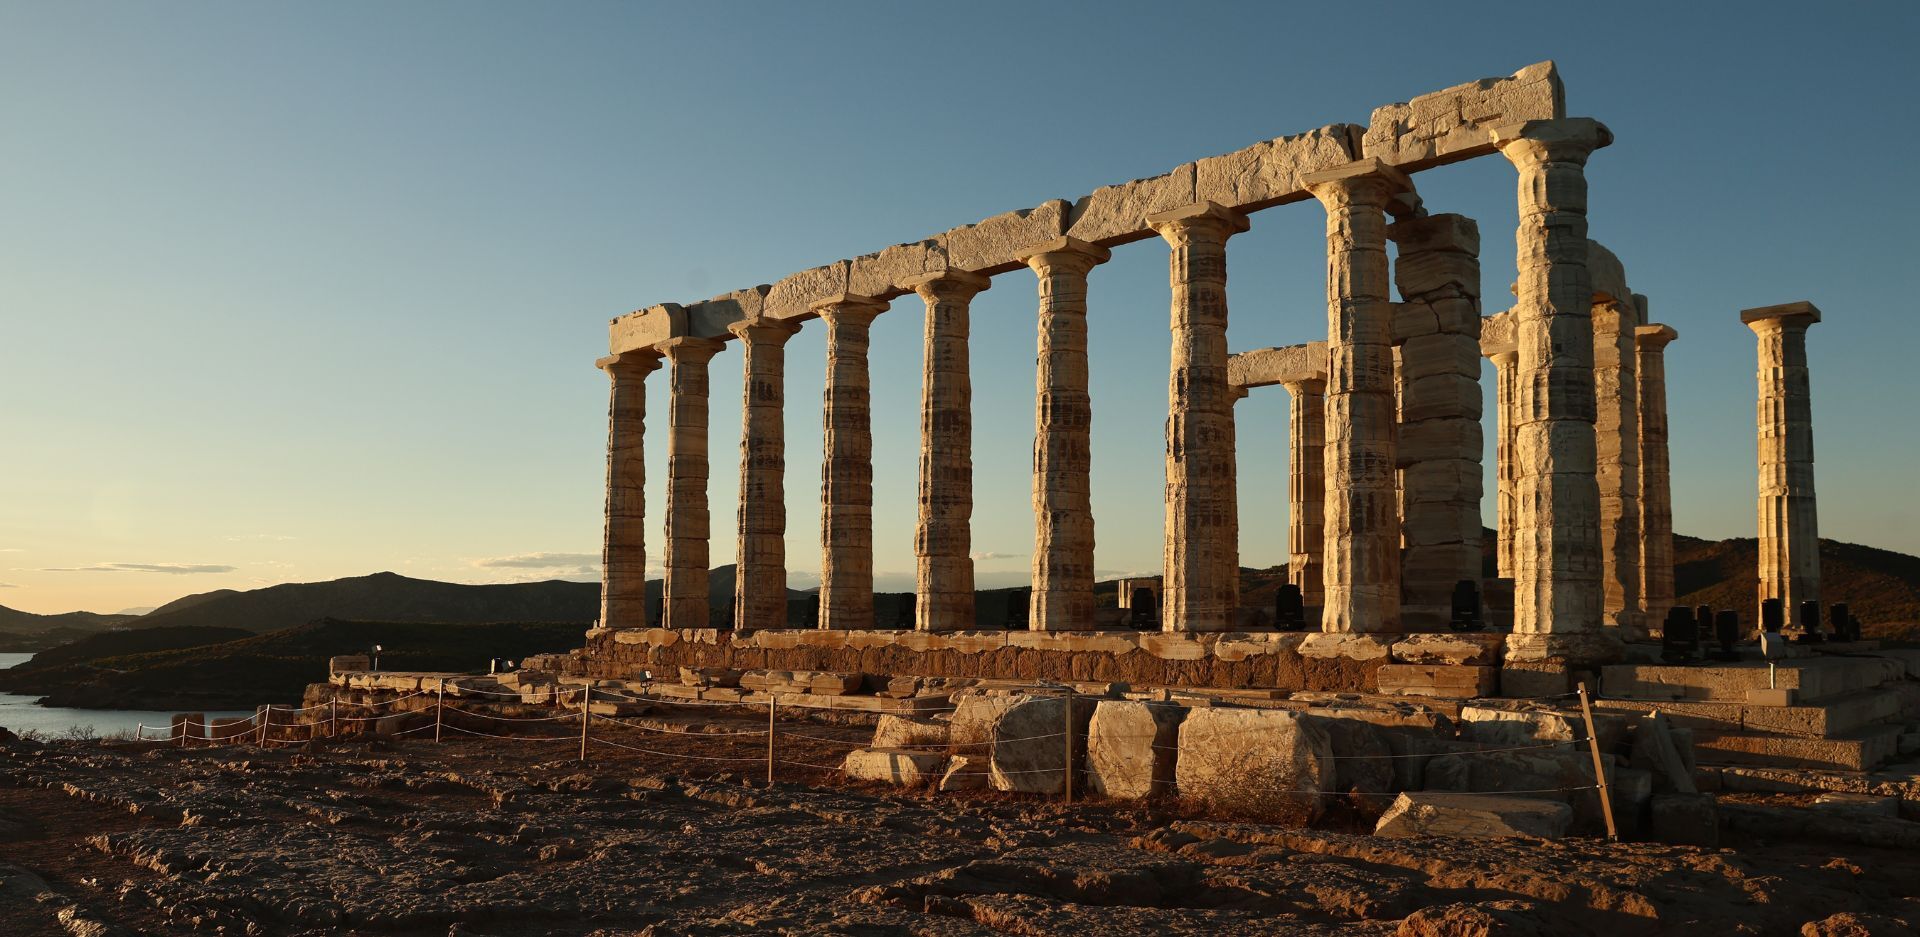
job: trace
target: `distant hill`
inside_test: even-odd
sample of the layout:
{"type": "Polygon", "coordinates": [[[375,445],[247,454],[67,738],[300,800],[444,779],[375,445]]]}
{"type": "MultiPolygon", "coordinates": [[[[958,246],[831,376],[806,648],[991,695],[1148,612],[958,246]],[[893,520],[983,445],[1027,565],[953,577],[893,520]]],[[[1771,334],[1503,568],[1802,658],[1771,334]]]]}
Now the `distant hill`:
{"type": "Polygon", "coordinates": [[[599,616],[599,584],[555,580],[529,583],[469,585],[411,578],[388,572],[322,582],[285,584],[247,591],[223,590],[187,596],[166,604],[135,620],[136,628],[212,627],[264,633],[300,626],[322,618],[408,622],[471,623],[509,621],[575,622],[583,628],[599,616]]]}
{"type": "Polygon", "coordinates": [[[222,642],[188,647],[150,647],[208,636],[188,634],[184,629],[148,629],[104,635],[84,649],[57,648],[58,660],[36,659],[18,667],[0,671],[0,690],[43,697],[49,706],[174,710],[211,709],[248,709],[263,703],[297,704],[305,685],[325,679],[327,659],[334,655],[362,652],[375,643],[382,645],[381,667],[391,670],[486,671],[491,657],[518,659],[538,652],[563,652],[580,645],[583,625],[578,622],[441,624],[414,622],[374,622],[326,619],[262,635],[246,635],[222,642]]]}
{"type": "Polygon", "coordinates": [[[0,634],[33,634],[58,629],[92,632],[105,630],[128,621],[137,616],[121,614],[104,614],[81,611],[53,614],[36,614],[0,606],[0,634]]]}
{"type": "MultiPolygon", "coordinates": [[[[1865,636],[1905,640],[1920,639],[1920,557],[1822,538],[1820,545],[1822,602],[1847,602],[1851,614],[1861,620],[1865,636]]],[[[1740,610],[1744,622],[1757,617],[1758,559],[1756,538],[1743,538],[1715,541],[1675,536],[1675,587],[1679,602],[1688,605],[1706,604],[1740,610]]]]}

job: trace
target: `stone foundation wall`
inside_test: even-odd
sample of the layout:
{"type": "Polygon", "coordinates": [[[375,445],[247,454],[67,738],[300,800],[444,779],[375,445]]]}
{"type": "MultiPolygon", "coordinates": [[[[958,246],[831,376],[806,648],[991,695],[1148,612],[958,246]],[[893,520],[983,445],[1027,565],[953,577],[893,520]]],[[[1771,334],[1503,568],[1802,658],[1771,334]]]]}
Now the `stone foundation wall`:
{"type": "Polygon", "coordinates": [[[790,671],[825,671],[904,676],[1125,683],[1138,686],[1376,692],[1380,667],[1391,664],[1447,662],[1497,667],[1505,635],[1341,635],[1310,633],[1035,632],[1031,631],[937,633],[908,631],[766,630],[742,635],[710,629],[603,629],[590,632],[582,658],[586,676],[598,679],[637,679],[648,670],[658,678],[675,678],[679,667],[790,671]]]}

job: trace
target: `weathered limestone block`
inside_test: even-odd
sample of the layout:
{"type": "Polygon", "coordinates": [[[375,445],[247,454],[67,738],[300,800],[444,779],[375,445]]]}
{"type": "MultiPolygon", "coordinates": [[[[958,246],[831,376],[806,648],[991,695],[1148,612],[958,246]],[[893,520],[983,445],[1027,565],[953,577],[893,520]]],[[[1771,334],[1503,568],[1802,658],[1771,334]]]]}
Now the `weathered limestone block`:
{"type": "Polygon", "coordinates": [[[1228,359],[1228,383],[1237,387],[1256,387],[1307,381],[1324,381],[1327,373],[1327,343],[1322,341],[1287,346],[1256,349],[1230,355],[1228,359]]]}
{"type": "Polygon", "coordinates": [[[987,756],[978,754],[958,754],[950,759],[936,786],[939,792],[982,790],[988,786],[989,770],[987,756]]]}
{"type": "Polygon", "coordinates": [[[763,285],[720,295],[707,300],[687,305],[683,310],[684,335],[689,337],[726,340],[732,326],[737,323],[761,317],[764,313],[765,298],[771,288],[763,285]]]}
{"type": "Polygon", "coordinates": [[[682,666],[677,669],[681,685],[695,687],[738,687],[742,675],[741,671],[729,668],[693,667],[682,666]]]}
{"type": "Polygon", "coordinates": [[[950,721],[950,742],[957,748],[978,748],[984,753],[984,747],[991,742],[995,725],[1004,713],[1030,697],[1022,695],[979,692],[967,692],[954,698],[955,710],[950,721]]]}
{"type": "Polygon", "coordinates": [[[1349,163],[1358,157],[1359,138],[1365,129],[1351,124],[1337,124],[1300,134],[1262,142],[1234,152],[1200,160],[1195,164],[1195,191],[1192,200],[1206,200],[1243,211],[1252,211],[1310,197],[1301,177],[1308,173],[1349,163]]]}
{"type": "MultiPolygon", "coordinates": [[[[988,778],[994,790],[1045,794],[1062,793],[1065,784],[1068,746],[1067,701],[1066,697],[1028,697],[1008,708],[993,724],[988,778]]],[[[1096,700],[1077,696],[1074,700],[1072,736],[1073,766],[1076,771],[1085,767],[1088,724],[1096,707],[1096,700]]]]}
{"type": "Polygon", "coordinates": [[[1805,629],[1800,604],[1821,599],[1810,387],[1806,353],[1806,329],[1822,320],[1820,311],[1808,301],[1743,310],[1740,317],[1758,336],[1759,558],[1758,604],[1769,598],[1782,599],[1790,629],[1805,629]]]}
{"type": "Polygon", "coordinates": [[[912,291],[911,281],[926,274],[947,270],[945,243],[940,238],[926,240],[895,245],[878,252],[853,258],[850,263],[846,293],[889,299],[912,291]]]}
{"type": "Polygon", "coordinates": [[[1505,636],[1497,633],[1437,633],[1431,634],[1409,635],[1390,646],[1394,660],[1404,664],[1456,665],[1497,665],[1504,648],[1505,636]]]}
{"type": "Polygon", "coordinates": [[[1108,247],[1150,237],[1154,232],[1150,224],[1143,221],[1147,216],[1180,208],[1199,201],[1195,196],[1195,163],[1186,163],[1165,174],[1121,184],[1102,187],[1076,201],[1068,212],[1066,236],[1108,247]]]}
{"type": "Polygon", "coordinates": [[[851,263],[843,260],[789,275],[771,285],[763,305],[763,316],[773,319],[809,319],[818,315],[817,306],[823,301],[835,296],[852,292],[848,288],[851,263]]]}
{"type": "MultiPolygon", "coordinates": [[[[1003,213],[973,224],[952,229],[937,237],[945,246],[948,267],[988,275],[1010,271],[1024,264],[1016,255],[1032,246],[1067,235],[1069,205],[1063,200],[1053,199],[1032,208],[1003,213]]],[[[1139,227],[1136,217],[1132,222],[1139,227]]]]}
{"type": "Polygon", "coordinates": [[[1508,77],[1481,79],[1375,109],[1362,142],[1362,156],[1379,158],[1410,172],[1490,153],[1495,149],[1486,132],[1491,128],[1518,121],[1559,119],[1565,116],[1564,89],[1552,61],[1527,66],[1508,77]]]}
{"type": "Polygon", "coordinates": [[[661,354],[650,348],[608,356],[596,362],[611,378],[606,483],[605,521],[603,531],[603,575],[599,627],[630,628],[646,626],[645,494],[644,489],[645,377],[660,366],[661,354]]]}
{"type": "Polygon", "coordinates": [[[1590,752],[1568,748],[1524,751],[1466,752],[1438,755],[1427,761],[1424,778],[1427,789],[1486,793],[1525,792],[1532,796],[1572,803],[1578,799],[1596,799],[1591,789],[1594,783],[1590,752]]]}
{"type": "Polygon", "coordinates": [[[1394,752],[1381,728],[1364,719],[1354,718],[1330,708],[1321,708],[1304,715],[1306,719],[1327,732],[1334,759],[1334,777],[1330,792],[1370,795],[1386,794],[1395,790],[1394,752]]]}
{"type": "MultiPolygon", "coordinates": [[[[1465,706],[1459,711],[1460,735],[1463,740],[1499,746],[1520,746],[1539,743],[1564,743],[1571,749],[1585,750],[1586,731],[1580,714],[1541,709],[1509,709],[1490,706],[1465,706]]],[[[1618,715],[1596,714],[1594,720],[1602,751],[1612,751],[1626,733],[1626,721],[1618,715]]]]}
{"type": "Polygon", "coordinates": [[[1180,726],[1175,776],[1177,794],[1212,810],[1243,815],[1312,819],[1324,808],[1323,795],[1334,787],[1333,745],[1326,729],[1298,713],[1278,710],[1213,707],[1193,709],[1180,726]]]}
{"type": "Polygon", "coordinates": [[[949,724],[891,714],[882,714],[877,722],[873,739],[870,747],[876,749],[903,749],[916,748],[926,750],[947,746],[949,739],[949,724]]]}
{"type": "Polygon", "coordinates": [[[970,375],[970,300],[991,282],[979,274],[953,270],[919,276],[906,282],[926,303],[920,421],[921,443],[917,490],[915,626],[918,630],[948,632],[974,627],[974,574],[970,536],[973,501],[971,380],[970,375]]]}
{"type": "Polygon", "coordinates": [[[1392,838],[1423,836],[1476,839],[1499,838],[1526,838],[1557,839],[1566,836],[1572,825],[1572,811],[1568,804],[1535,798],[1489,794],[1426,792],[1403,792],[1377,822],[1374,835],[1392,838]]]}
{"type": "Polygon", "coordinates": [[[1690,794],[1697,792],[1692,770],[1687,759],[1683,757],[1669,718],[1656,710],[1641,719],[1633,734],[1630,764],[1649,770],[1657,791],[1690,794]]]}
{"type": "Polygon", "coordinates": [[[1097,704],[1089,724],[1087,738],[1086,783],[1091,792],[1115,798],[1136,799],[1172,793],[1179,726],[1188,708],[1171,703],[1118,700],[1102,700],[1097,704]]]}
{"type": "Polygon", "coordinates": [[[329,675],[334,676],[354,671],[362,671],[370,669],[371,664],[369,655],[337,655],[329,658],[329,675]]]}
{"type": "Polygon", "coordinates": [[[1385,664],[1376,672],[1378,691],[1384,694],[1423,696],[1457,699],[1467,699],[1493,695],[1498,682],[1498,668],[1493,666],[1441,664],[1385,664]]]}
{"type": "Polygon", "coordinates": [[[841,769],[849,780],[888,783],[904,786],[918,786],[928,783],[940,775],[948,760],[944,753],[920,751],[857,749],[848,753],[841,769]]]}
{"type": "Polygon", "coordinates": [[[1651,801],[1651,833],[1657,841],[1673,844],[1716,847],[1719,841],[1718,832],[1719,828],[1715,797],[1711,794],[1655,793],[1651,801]]]}

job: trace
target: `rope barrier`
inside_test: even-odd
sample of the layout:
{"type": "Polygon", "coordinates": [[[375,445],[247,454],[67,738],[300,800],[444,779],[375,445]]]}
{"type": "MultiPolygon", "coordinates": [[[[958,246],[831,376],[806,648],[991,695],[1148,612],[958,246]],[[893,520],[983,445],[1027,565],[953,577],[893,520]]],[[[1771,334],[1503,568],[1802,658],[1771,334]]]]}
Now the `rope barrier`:
{"type": "MultiPolygon", "coordinates": [[[[447,729],[469,735],[497,739],[517,741],[577,741],[578,737],[571,735],[564,736],[542,737],[511,736],[488,733],[467,729],[448,723],[443,726],[447,729]]],[[[431,728],[431,726],[423,726],[422,728],[431,728]]]]}
{"type": "Polygon", "coordinates": [[[446,706],[445,711],[480,718],[514,722],[540,722],[577,719],[577,715],[573,713],[564,713],[552,716],[530,717],[517,717],[470,712],[453,706],[446,706]]]}

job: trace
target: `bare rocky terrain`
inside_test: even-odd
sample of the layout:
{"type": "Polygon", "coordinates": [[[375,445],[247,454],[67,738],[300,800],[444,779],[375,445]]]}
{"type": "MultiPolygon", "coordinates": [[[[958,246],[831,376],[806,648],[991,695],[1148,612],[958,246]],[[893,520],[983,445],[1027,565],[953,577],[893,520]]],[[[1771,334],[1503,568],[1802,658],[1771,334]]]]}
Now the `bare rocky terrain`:
{"type": "Polygon", "coordinates": [[[1347,829],[1297,829],[1195,818],[1172,808],[1087,804],[993,794],[958,795],[847,786],[819,768],[871,733],[866,727],[818,725],[815,740],[782,740],[782,783],[764,785],[764,741],[695,739],[620,729],[582,767],[573,741],[515,742],[464,736],[446,743],[346,741],[312,747],[179,749],[92,742],[0,743],[0,932],[19,937],[129,934],[664,935],[1349,934],[1363,935],[1908,934],[1920,917],[1920,856],[1912,851],[1774,838],[1728,829],[1720,849],[1597,841],[1375,839],[1356,818],[1347,829]],[[741,761],[698,762],[677,756],[697,751],[741,761]]]}

